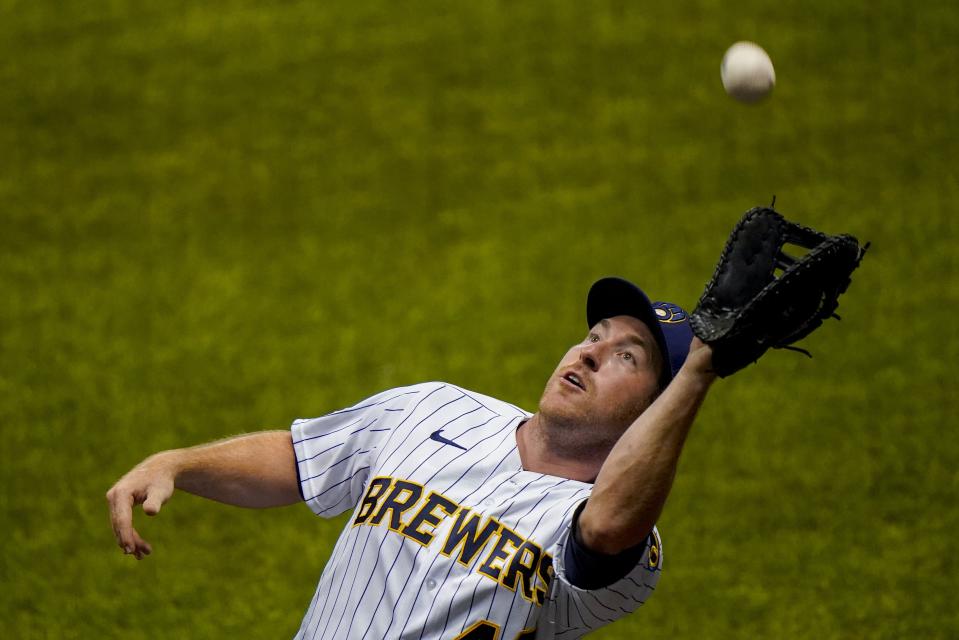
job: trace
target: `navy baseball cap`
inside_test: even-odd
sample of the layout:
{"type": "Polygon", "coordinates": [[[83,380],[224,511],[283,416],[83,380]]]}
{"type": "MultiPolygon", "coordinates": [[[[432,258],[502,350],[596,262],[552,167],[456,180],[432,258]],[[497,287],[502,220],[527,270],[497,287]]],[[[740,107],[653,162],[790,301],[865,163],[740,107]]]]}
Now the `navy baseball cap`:
{"type": "Polygon", "coordinates": [[[618,277],[606,277],[595,282],[590,288],[587,299],[587,320],[590,328],[604,319],[620,315],[635,317],[641,321],[650,329],[663,356],[668,365],[664,370],[660,381],[663,387],[670,382],[685,361],[693,335],[686,312],[676,304],[665,302],[651,302],[645,293],[634,283],[618,277]]]}

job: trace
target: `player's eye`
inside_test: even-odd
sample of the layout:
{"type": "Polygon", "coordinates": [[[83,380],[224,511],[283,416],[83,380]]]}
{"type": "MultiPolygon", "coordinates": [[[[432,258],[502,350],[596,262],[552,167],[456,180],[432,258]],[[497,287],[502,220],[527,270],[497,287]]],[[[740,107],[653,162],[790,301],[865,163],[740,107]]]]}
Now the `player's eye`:
{"type": "Polygon", "coordinates": [[[599,341],[600,337],[595,333],[590,333],[587,338],[587,342],[594,343],[599,341]]]}
{"type": "Polygon", "coordinates": [[[620,354],[620,356],[624,361],[631,363],[635,363],[635,358],[632,353],[628,352],[624,352],[620,354]]]}

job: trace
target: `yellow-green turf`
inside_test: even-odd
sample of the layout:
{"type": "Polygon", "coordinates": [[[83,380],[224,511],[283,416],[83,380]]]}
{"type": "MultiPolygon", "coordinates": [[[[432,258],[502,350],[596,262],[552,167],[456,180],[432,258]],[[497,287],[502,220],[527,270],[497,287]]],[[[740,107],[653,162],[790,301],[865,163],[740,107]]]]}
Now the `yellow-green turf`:
{"type": "Polygon", "coordinates": [[[612,273],[634,278],[655,295],[694,306],[731,226],[745,209],[772,200],[785,215],[830,232],[847,232],[874,243],[833,321],[802,343],[816,358],[780,351],[716,386],[692,434],[664,517],[665,571],[659,590],[640,612],[596,635],[601,638],[957,638],[959,445],[955,402],[959,82],[959,5],[952,1],[666,2],[64,2],[0,2],[0,518],[2,537],[0,638],[289,638],[296,630],[342,520],[321,521],[303,507],[249,512],[178,494],[156,519],[137,518],[155,553],[139,564],[115,547],[103,494],[116,478],[148,454],[325,413],[391,386],[439,378],[531,408],[556,360],[584,331],[583,297],[592,279],[612,273]],[[778,84],[770,100],[751,108],[723,94],[718,65],[726,47],[742,38],[764,44],[776,65],[778,84]]]}

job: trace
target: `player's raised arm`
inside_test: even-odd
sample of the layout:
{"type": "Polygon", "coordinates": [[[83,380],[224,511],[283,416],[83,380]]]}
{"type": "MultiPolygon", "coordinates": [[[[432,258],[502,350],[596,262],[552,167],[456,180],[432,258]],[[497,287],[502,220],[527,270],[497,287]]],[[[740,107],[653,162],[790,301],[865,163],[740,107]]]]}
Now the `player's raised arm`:
{"type": "Polygon", "coordinates": [[[658,398],[631,425],[610,452],[595,481],[592,493],[578,520],[580,538],[587,547],[604,554],[616,554],[640,543],[649,534],[661,513],[671,488],[682,449],[697,412],[716,376],[711,369],[711,348],[695,338],[686,361],[676,376],[658,398]]]}
{"type": "Polygon", "coordinates": [[[288,505],[300,501],[296,465],[290,431],[259,432],[190,448],[165,451],[149,457],[123,476],[106,494],[110,507],[112,525],[118,544],[125,552],[140,559],[152,551],[151,545],[140,536],[133,525],[133,507],[141,504],[146,515],[155,515],[176,489],[235,506],[258,508],[288,505]]]}
{"type": "Polygon", "coordinates": [[[604,553],[616,553],[641,542],[658,518],[670,490],[681,450],[696,414],[715,376],[726,377],[755,361],[771,348],[791,348],[798,341],[835,315],[839,296],[845,291],[867,248],[850,235],[829,235],[790,221],[769,207],[757,207],[745,213],[730,235],[712,277],[689,321],[695,337],[684,364],[661,394],[628,428],[601,467],[591,496],[579,519],[579,534],[588,547],[604,553]],[[785,247],[806,249],[806,254],[796,257],[785,252],[785,247]]]}

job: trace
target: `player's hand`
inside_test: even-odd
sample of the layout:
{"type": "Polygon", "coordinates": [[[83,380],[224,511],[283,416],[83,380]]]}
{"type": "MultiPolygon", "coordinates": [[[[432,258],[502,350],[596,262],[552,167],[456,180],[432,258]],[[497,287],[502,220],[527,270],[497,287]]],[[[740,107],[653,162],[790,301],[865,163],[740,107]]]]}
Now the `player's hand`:
{"type": "Polygon", "coordinates": [[[151,545],[139,535],[133,525],[133,507],[142,504],[144,513],[151,516],[157,514],[165,502],[171,497],[174,490],[175,473],[173,467],[162,453],[149,458],[138,465],[125,475],[107,492],[106,497],[109,502],[112,526],[118,544],[126,554],[132,554],[139,560],[153,551],[151,545]]]}
{"type": "Polygon", "coordinates": [[[687,358],[681,370],[708,378],[710,381],[716,377],[713,367],[712,360],[712,348],[697,337],[693,337],[687,358]]]}

